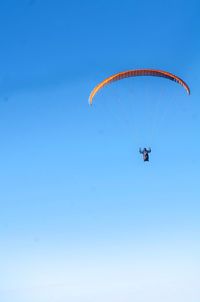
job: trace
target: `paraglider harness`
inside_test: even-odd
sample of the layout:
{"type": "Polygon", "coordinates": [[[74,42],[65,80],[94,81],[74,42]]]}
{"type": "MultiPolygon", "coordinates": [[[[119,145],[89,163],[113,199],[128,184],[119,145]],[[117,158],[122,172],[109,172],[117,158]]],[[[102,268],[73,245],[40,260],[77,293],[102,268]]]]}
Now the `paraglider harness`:
{"type": "Polygon", "coordinates": [[[151,152],[151,148],[148,148],[148,151],[145,147],[142,151],[140,147],[139,151],[142,155],[143,153],[143,160],[145,161],[149,161],[149,153],[151,152]]]}

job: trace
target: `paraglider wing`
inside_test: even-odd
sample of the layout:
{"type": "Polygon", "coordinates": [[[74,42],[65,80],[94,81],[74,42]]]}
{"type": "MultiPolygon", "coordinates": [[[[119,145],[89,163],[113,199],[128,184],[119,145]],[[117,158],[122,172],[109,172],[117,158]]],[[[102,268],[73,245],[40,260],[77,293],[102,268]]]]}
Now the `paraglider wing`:
{"type": "Polygon", "coordinates": [[[95,96],[97,92],[103,88],[105,86],[115,81],[117,81],[128,77],[141,76],[153,76],[166,78],[170,80],[174,81],[183,86],[188,94],[190,94],[190,89],[188,85],[180,78],[168,72],[160,70],[148,69],[140,69],[136,70],[130,70],[118,73],[111,76],[107,78],[98,84],[92,91],[89,98],[89,104],[92,105],[94,96],[95,96]]]}

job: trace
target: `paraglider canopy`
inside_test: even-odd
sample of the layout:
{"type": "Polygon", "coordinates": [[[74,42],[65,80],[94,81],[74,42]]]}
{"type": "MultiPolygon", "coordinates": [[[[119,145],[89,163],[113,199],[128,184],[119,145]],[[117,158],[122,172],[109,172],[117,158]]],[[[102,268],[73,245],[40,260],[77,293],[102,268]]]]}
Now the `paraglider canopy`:
{"type": "Polygon", "coordinates": [[[113,75],[107,78],[98,84],[92,91],[89,98],[89,104],[92,105],[94,96],[95,96],[97,92],[103,88],[105,86],[115,81],[117,81],[128,77],[143,76],[152,76],[161,77],[174,81],[183,86],[188,94],[190,94],[190,89],[189,87],[181,78],[177,77],[177,76],[165,71],[152,69],[140,69],[136,70],[130,70],[121,72],[113,75]]]}

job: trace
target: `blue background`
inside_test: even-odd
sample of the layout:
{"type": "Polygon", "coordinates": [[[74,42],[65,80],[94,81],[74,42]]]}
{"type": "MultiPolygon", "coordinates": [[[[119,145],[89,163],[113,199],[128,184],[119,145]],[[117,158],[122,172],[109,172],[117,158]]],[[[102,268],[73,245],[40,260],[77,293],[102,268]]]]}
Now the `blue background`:
{"type": "Polygon", "coordinates": [[[200,242],[199,238],[200,224],[199,220],[200,208],[199,174],[200,162],[199,68],[200,64],[199,18],[200,6],[198,1],[127,1],[95,1],[8,0],[0,2],[0,40],[1,46],[0,67],[0,185],[0,301],[5,302],[40,301],[44,302],[65,301],[155,301],[199,301],[200,242]],[[137,68],[152,68],[166,70],[183,78],[192,89],[189,98],[181,86],[161,78],[141,77],[123,80],[106,87],[95,98],[93,107],[88,106],[89,95],[94,86],[106,77],[120,71],[137,68]],[[149,164],[143,162],[138,150],[142,146],[152,146],[149,164]]]}

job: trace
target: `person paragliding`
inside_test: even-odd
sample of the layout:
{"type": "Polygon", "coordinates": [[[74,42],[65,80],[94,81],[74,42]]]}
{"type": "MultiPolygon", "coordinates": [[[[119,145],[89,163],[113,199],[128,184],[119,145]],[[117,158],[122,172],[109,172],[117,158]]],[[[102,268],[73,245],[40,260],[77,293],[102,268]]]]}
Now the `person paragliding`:
{"type": "Polygon", "coordinates": [[[145,147],[142,151],[141,147],[139,150],[140,154],[144,155],[143,156],[143,160],[146,161],[144,162],[149,161],[149,153],[151,152],[151,148],[146,149],[145,147]]]}
{"type": "MultiPolygon", "coordinates": [[[[99,91],[109,84],[114,82],[120,80],[130,77],[144,76],[148,76],[161,77],[165,79],[173,81],[177,83],[183,87],[186,91],[189,96],[190,94],[190,89],[188,85],[182,79],[175,75],[166,71],[154,69],[136,69],[134,70],[129,70],[120,72],[112,75],[108,77],[95,86],[93,90],[91,92],[89,98],[89,104],[92,106],[94,98],[99,91]]],[[[143,151],[140,147],[139,151],[143,156],[143,160],[146,161],[144,162],[149,161],[149,153],[151,152],[151,148],[145,149],[147,148],[143,148],[143,151]]]]}

